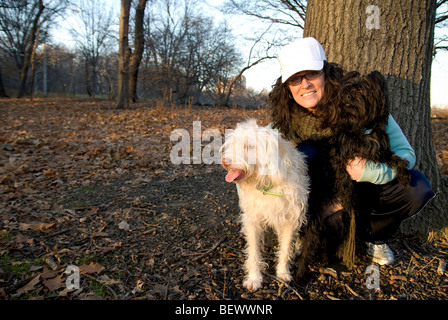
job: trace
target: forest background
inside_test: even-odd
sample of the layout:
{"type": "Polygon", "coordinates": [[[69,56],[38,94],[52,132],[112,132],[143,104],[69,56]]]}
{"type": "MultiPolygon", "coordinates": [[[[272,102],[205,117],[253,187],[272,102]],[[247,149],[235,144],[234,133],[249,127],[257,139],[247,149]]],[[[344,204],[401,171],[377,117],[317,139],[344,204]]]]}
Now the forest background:
{"type": "MultiPolygon", "coordinates": [[[[132,4],[130,21],[129,42],[133,55],[137,56],[136,47],[138,41],[141,58],[133,101],[171,100],[176,103],[192,102],[205,105],[224,103],[251,106],[264,106],[266,96],[280,72],[277,54],[281,46],[303,35],[305,8],[290,9],[294,5],[307,3],[303,1],[285,1],[283,5],[272,1],[249,2],[242,6],[242,1],[211,0],[205,1],[179,0],[150,0],[141,2],[145,9],[140,19],[142,26],[140,40],[134,23],[138,6],[137,0],[132,4]]],[[[118,39],[120,8],[120,1],[98,0],[43,1],[45,8],[40,15],[35,41],[31,44],[30,34],[33,30],[33,20],[39,12],[39,1],[12,1],[4,0],[0,6],[0,63],[0,95],[17,96],[22,86],[23,92],[19,95],[83,97],[115,99],[117,95],[118,65],[118,39]]],[[[431,100],[434,107],[443,108],[448,105],[448,97],[444,90],[443,81],[448,69],[447,33],[447,1],[438,0],[431,87],[431,100]]]]}

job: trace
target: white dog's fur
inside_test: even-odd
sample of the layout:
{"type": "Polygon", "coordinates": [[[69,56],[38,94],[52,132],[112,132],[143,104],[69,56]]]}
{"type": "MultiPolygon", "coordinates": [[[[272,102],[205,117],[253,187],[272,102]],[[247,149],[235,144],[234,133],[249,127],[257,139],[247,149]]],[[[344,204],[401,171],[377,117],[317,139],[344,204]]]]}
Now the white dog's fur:
{"type": "Polygon", "coordinates": [[[309,189],[309,180],[303,154],[297,151],[290,142],[282,138],[278,132],[270,128],[257,126],[256,120],[251,119],[237,126],[230,134],[226,134],[226,140],[221,150],[222,154],[222,163],[227,172],[226,181],[238,183],[239,188],[240,206],[242,210],[242,230],[247,242],[245,267],[247,275],[243,284],[247,289],[256,291],[262,284],[262,276],[261,269],[263,262],[261,251],[264,230],[268,227],[272,227],[277,234],[279,245],[277,254],[278,262],[276,273],[277,277],[287,282],[292,279],[289,269],[289,264],[292,257],[293,247],[293,241],[301,227],[306,221],[307,204],[309,189]]]}

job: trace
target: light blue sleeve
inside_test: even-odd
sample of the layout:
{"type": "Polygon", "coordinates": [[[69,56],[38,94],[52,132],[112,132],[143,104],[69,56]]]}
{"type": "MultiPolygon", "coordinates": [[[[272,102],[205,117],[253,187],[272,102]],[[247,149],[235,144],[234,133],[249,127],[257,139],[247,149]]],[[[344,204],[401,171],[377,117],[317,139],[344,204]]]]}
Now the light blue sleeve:
{"type": "MultiPolygon", "coordinates": [[[[398,156],[408,161],[408,169],[411,169],[415,166],[416,160],[415,152],[392,115],[389,115],[388,124],[386,128],[386,131],[389,136],[391,151],[398,156]]],[[[377,163],[367,160],[365,166],[362,176],[356,181],[359,182],[369,182],[375,184],[385,184],[395,179],[397,174],[395,169],[391,168],[383,163],[377,163]]]]}

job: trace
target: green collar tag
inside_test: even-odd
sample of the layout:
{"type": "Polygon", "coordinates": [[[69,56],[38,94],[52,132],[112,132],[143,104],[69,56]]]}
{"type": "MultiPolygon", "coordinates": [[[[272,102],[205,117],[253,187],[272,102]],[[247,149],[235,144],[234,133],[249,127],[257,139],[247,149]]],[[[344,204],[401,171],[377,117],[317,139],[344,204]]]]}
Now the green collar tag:
{"type": "Polygon", "coordinates": [[[263,195],[270,195],[279,197],[283,197],[283,195],[282,194],[272,193],[267,191],[271,190],[274,186],[272,183],[267,187],[262,188],[258,188],[256,189],[263,193],[263,195]]]}

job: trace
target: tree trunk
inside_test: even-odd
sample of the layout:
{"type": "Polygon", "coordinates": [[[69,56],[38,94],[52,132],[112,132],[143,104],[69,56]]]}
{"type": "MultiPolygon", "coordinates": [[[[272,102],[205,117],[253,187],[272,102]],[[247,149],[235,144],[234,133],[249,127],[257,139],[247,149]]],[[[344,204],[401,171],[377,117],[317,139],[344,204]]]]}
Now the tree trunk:
{"type": "Polygon", "coordinates": [[[28,72],[33,54],[34,49],[38,31],[39,27],[39,20],[41,16],[44,9],[43,1],[39,0],[39,4],[38,11],[33,21],[32,28],[30,32],[28,47],[25,54],[25,60],[21,70],[20,81],[19,86],[18,99],[24,96],[26,92],[26,85],[28,72]]]}
{"type": "Polygon", "coordinates": [[[31,52],[31,56],[30,60],[31,66],[31,73],[29,81],[28,86],[27,94],[31,97],[33,96],[35,87],[35,82],[36,62],[36,51],[38,43],[39,34],[39,30],[37,30],[34,43],[33,48],[31,52]]]}
{"type": "Polygon", "coordinates": [[[128,38],[129,20],[129,16],[131,0],[121,0],[121,9],[119,31],[119,61],[118,84],[118,94],[117,109],[124,109],[128,108],[129,104],[129,69],[130,51],[128,38]]]}
{"type": "Polygon", "coordinates": [[[403,1],[385,0],[381,1],[375,0],[308,0],[304,36],[312,36],[319,40],[324,48],[329,62],[339,63],[347,70],[357,70],[364,74],[376,69],[385,75],[390,93],[391,112],[417,153],[417,169],[426,174],[437,196],[426,209],[414,218],[403,222],[401,231],[407,235],[416,234],[427,236],[447,228],[448,222],[447,193],[438,168],[433,144],[430,114],[430,84],[436,1],[432,0],[411,0],[403,1]]]}
{"type": "Polygon", "coordinates": [[[3,97],[8,97],[8,95],[6,93],[3,82],[2,75],[1,64],[0,67],[0,98],[3,97]]]}
{"type": "Polygon", "coordinates": [[[88,94],[89,98],[94,98],[94,94],[92,90],[91,81],[92,83],[89,68],[90,62],[89,64],[89,59],[86,55],[85,57],[85,76],[86,82],[85,82],[87,94],[88,94]]]}
{"type": "Polygon", "coordinates": [[[139,0],[136,11],[135,18],[135,40],[134,51],[131,57],[130,66],[129,92],[131,101],[135,103],[138,99],[137,94],[137,83],[139,68],[140,63],[143,55],[144,47],[144,31],[143,27],[145,7],[148,0],[139,0]]]}

